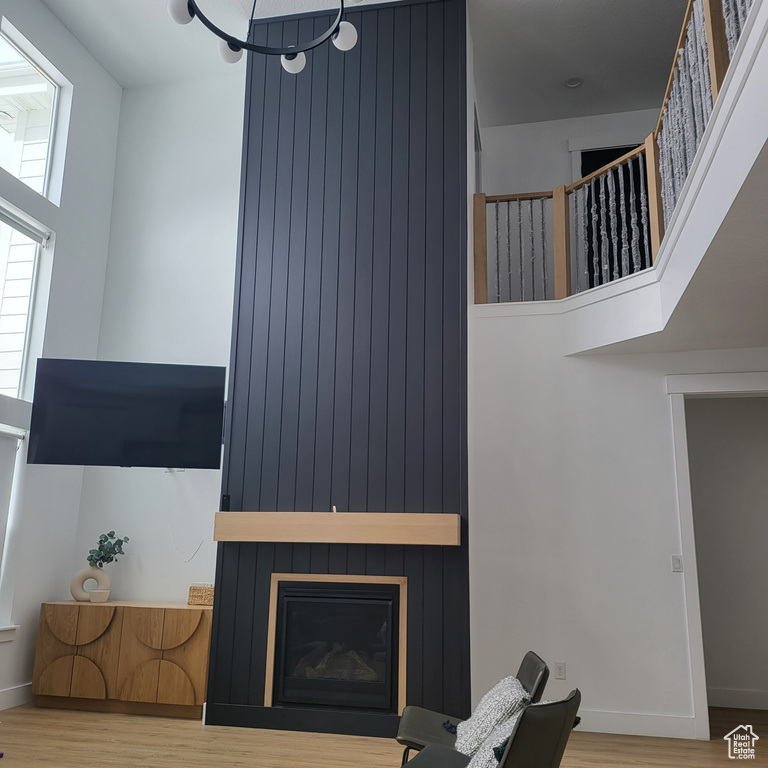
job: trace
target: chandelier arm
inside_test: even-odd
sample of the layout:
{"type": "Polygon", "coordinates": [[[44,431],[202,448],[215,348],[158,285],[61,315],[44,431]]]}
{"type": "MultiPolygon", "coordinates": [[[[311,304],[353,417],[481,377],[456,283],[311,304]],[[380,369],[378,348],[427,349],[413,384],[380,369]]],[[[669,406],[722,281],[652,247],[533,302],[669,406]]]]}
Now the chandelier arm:
{"type": "Polygon", "coordinates": [[[210,21],[200,10],[195,0],[188,0],[188,8],[191,15],[198,18],[211,32],[229,44],[233,48],[269,55],[290,55],[310,50],[320,45],[332,37],[337,31],[341,22],[344,11],[344,0],[339,0],[339,9],[333,24],[321,35],[306,43],[298,43],[294,46],[280,47],[263,46],[238,39],[226,33],[210,21]]]}

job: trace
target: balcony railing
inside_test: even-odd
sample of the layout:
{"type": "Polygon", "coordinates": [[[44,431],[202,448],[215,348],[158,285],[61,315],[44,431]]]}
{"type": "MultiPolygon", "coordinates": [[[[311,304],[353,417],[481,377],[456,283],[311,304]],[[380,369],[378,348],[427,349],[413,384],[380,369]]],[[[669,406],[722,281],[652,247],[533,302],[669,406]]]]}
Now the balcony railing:
{"type": "Polygon", "coordinates": [[[474,199],[475,304],[558,299],[626,277],[653,266],[666,228],[669,223],[710,117],[733,52],[746,23],[752,0],[689,0],[657,127],[639,147],[573,184],[543,192],[488,196],[478,193],[474,199]]]}

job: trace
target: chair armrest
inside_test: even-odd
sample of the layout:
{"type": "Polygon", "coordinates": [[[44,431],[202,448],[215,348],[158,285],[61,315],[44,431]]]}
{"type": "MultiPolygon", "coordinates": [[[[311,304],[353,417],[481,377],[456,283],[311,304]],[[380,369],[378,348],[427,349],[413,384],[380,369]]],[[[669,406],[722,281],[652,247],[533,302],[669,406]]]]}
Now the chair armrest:
{"type": "Polygon", "coordinates": [[[471,758],[449,747],[436,744],[431,744],[416,754],[406,765],[410,768],[465,768],[470,763],[471,758]]]}

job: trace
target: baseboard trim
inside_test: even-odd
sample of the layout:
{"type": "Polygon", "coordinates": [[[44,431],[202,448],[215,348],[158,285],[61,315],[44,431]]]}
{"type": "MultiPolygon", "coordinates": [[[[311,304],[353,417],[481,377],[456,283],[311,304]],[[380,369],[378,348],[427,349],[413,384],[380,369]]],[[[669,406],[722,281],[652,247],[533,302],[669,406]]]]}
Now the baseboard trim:
{"type": "Polygon", "coordinates": [[[657,715],[638,713],[603,711],[579,709],[579,715],[582,719],[577,730],[602,733],[610,733],[630,735],[660,737],[694,739],[707,737],[703,735],[697,735],[695,719],[691,716],[657,715]]]}
{"type": "Polygon", "coordinates": [[[1,690],[0,691],[0,710],[4,710],[25,704],[33,701],[32,687],[31,683],[1,690]]]}
{"type": "Polygon", "coordinates": [[[38,707],[97,712],[105,712],[200,720],[202,715],[202,705],[179,705],[145,702],[123,701],[112,699],[88,699],[84,698],[37,695],[35,701],[38,707]]]}
{"type": "Polygon", "coordinates": [[[762,690],[727,688],[708,688],[707,691],[709,705],[715,707],[746,709],[768,709],[768,691],[762,690]]]}

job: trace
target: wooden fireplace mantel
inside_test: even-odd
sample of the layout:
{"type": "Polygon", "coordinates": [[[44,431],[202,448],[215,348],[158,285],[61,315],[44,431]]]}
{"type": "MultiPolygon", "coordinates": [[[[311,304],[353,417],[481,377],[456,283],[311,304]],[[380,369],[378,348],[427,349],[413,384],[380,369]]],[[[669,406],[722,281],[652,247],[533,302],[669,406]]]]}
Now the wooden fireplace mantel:
{"type": "Polygon", "coordinates": [[[214,540],[237,542],[273,542],[417,545],[460,546],[460,516],[455,514],[415,513],[287,512],[238,512],[218,512],[215,519],[214,540]]]}

